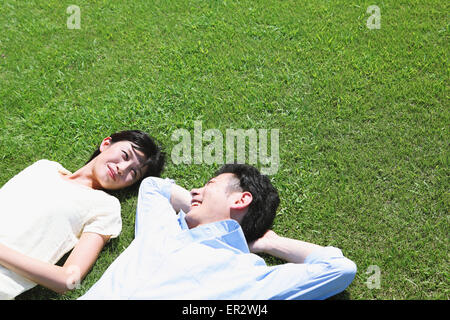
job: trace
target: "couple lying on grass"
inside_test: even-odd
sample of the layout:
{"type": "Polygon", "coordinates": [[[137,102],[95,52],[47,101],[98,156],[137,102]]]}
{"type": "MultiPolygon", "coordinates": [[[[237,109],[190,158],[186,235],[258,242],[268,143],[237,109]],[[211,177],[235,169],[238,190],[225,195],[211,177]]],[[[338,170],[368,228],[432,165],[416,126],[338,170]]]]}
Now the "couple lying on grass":
{"type": "Polygon", "coordinates": [[[119,235],[121,228],[120,204],[119,200],[102,190],[117,190],[140,183],[135,226],[135,238],[128,247],[109,267],[101,278],[80,299],[325,299],[342,291],[353,281],[357,266],[336,248],[321,246],[280,236],[270,230],[279,204],[278,194],[269,179],[252,166],[241,164],[226,164],[203,187],[187,191],[169,179],[159,178],[164,165],[164,154],[151,137],[140,131],[122,131],[104,139],[87,164],[72,174],[58,163],[41,159],[25,169],[10,180],[0,190],[0,299],[11,299],[39,284],[59,293],[72,289],[90,270],[107,241],[119,235]],[[282,259],[288,263],[268,267],[263,259],[254,253],[266,253],[282,259]],[[54,264],[72,249],[63,267],[54,264]]]}

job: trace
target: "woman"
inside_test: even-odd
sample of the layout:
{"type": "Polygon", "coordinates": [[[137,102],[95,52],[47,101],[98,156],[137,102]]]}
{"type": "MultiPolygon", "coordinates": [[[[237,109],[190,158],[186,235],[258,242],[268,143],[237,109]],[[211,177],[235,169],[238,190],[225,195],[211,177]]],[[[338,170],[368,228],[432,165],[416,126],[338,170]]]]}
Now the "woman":
{"type": "Polygon", "coordinates": [[[134,130],[116,133],[104,139],[89,161],[81,168],[73,173],[68,172],[58,163],[46,160],[38,161],[15,176],[0,189],[0,299],[12,299],[19,294],[39,284],[59,293],[63,293],[75,287],[88,272],[96,260],[100,252],[109,239],[118,236],[121,230],[120,204],[118,199],[101,190],[116,190],[131,186],[139,182],[146,176],[159,176],[164,166],[164,154],[149,136],[142,132],[134,130]],[[73,247],[72,251],[62,267],[54,265],[58,260],[73,247]]]}

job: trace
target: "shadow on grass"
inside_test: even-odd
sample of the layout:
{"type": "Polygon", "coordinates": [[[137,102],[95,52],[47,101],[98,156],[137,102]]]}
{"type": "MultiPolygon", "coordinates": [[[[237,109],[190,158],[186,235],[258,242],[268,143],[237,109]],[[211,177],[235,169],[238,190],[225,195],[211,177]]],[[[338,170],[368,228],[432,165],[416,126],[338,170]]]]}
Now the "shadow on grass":
{"type": "Polygon", "coordinates": [[[350,294],[345,289],[344,291],[338,294],[327,299],[328,300],[351,300],[350,294]]]}

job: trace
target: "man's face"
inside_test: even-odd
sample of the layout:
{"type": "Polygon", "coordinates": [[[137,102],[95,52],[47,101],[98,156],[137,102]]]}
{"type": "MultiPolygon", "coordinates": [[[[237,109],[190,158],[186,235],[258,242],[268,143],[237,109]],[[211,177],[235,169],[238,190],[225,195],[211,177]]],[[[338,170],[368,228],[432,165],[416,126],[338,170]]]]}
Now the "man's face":
{"type": "Polygon", "coordinates": [[[230,213],[231,209],[238,199],[240,199],[242,192],[233,188],[233,185],[238,184],[239,180],[231,173],[225,173],[211,179],[201,188],[196,188],[191,190],[192,199],[191,204],[191,208],[189,212],[186,216],[186,220],[190,228],[194,227],[201,224],[209,223],[223,220],[230,219],[230,213]]]}

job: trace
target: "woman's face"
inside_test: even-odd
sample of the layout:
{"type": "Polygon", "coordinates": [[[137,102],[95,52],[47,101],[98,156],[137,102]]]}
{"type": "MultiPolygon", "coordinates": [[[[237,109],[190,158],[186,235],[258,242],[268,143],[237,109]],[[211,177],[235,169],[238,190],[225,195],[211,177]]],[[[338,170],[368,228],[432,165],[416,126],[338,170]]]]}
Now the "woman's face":
{"type": "Polygon", "coordinates": [[[147,159],[143,152],[137,150],[131,142],[127,141],[122,141],[111,143],[111,138],[105,138],[100,146],[100,154],[93,159],[93,177],[94,183],[93,187],[96,189],[100,189],[115,190],[124,188],[130,186],[140,179],[147,169],[147,166],[143,167],[142,166],[147,159]]]}

